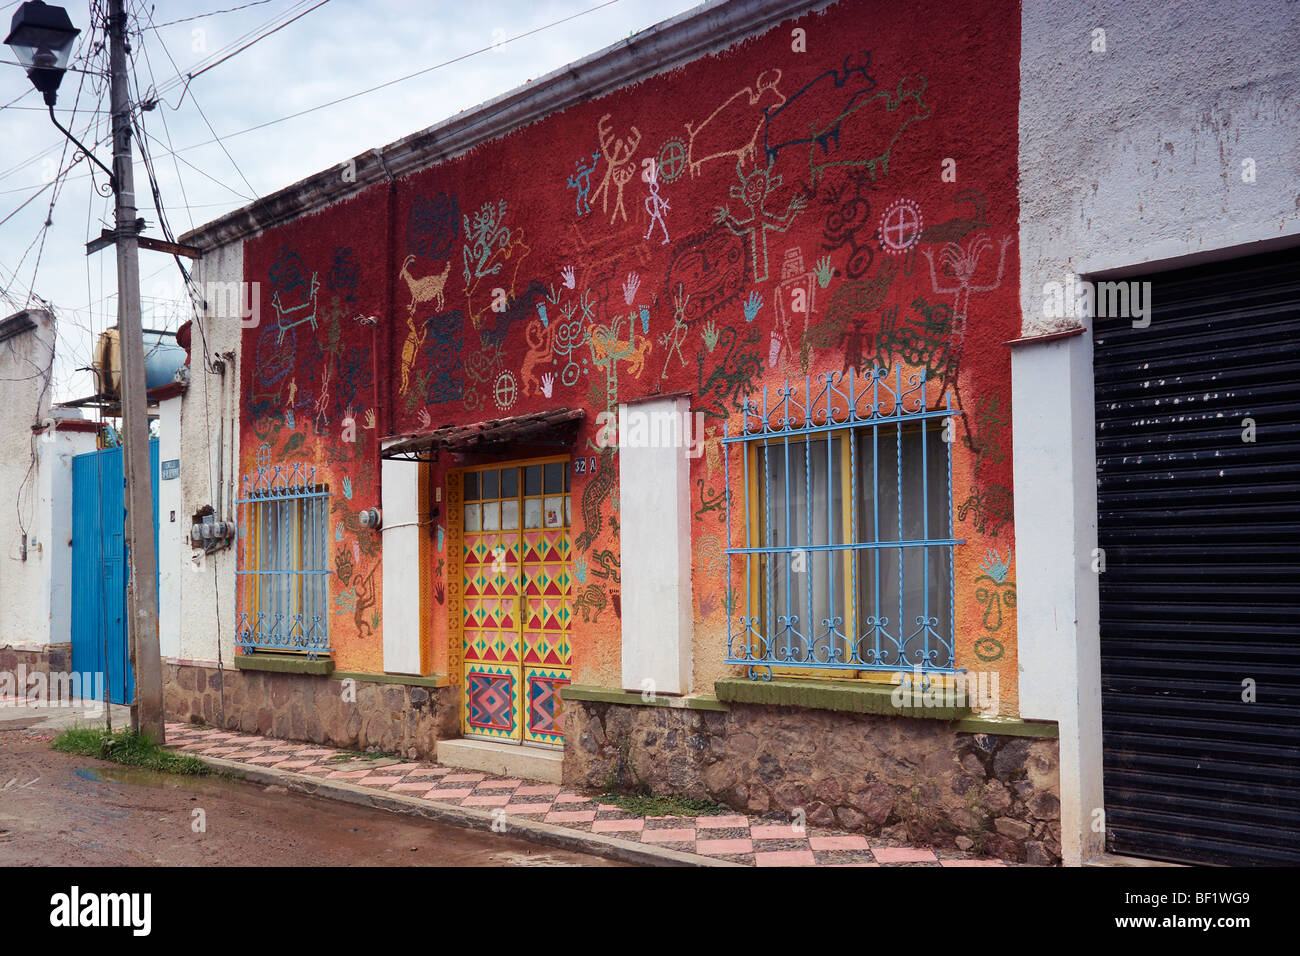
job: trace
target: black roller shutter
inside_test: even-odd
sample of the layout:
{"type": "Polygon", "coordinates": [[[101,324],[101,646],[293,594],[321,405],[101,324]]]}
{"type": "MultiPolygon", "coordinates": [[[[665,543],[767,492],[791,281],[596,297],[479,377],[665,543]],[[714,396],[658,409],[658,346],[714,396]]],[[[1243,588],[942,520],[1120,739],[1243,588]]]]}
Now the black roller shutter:
{"type": "Polygon", "coordinates": [[[1114,853],[1204,864],[1273,865],[1300,862],[1300,249],[1141,277],[1152,284],[1151,326],[1133,329],[1130,319],[1096,319],[1095,360],[1099,543],[1107,563],[1100,577],[1100,630],[1107,849],[1114,853]],[[1243,702],[1244,681],[1254,681],[1255,703],[1243,702]],[[1243,441],[1247,417],[1255,422],[1256,441],[1243,441]]]}

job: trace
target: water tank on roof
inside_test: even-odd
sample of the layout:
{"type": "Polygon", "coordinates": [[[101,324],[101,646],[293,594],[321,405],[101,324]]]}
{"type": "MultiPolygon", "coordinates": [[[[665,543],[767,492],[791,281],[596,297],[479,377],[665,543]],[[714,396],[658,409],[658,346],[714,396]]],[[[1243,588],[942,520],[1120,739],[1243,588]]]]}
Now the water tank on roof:
{"type": "MultiPolygon", "coordinates": [[[[143,334],[145,357],[146,389],[149,390],[172,382],[176,371],[186,362],[186,351],[177,343],[175,333],[157,330],[144,330],[143,334]]],[[[96,344],[94,362],[100,373],[99,377],[102,395],[107,398],[116,398],[120,395],[121,375],[121,359],[119,329],[111,328],[100,334],[96,344]]]]}

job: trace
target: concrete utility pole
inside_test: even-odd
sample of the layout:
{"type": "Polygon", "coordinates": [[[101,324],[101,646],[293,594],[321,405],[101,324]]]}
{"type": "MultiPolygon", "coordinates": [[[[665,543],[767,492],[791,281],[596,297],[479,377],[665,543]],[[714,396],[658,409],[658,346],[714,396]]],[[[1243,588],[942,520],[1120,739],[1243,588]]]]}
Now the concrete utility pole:
{"type": "Polygon", "coordinates": [[[109,0],[110,78],[113,137],[113,165],[116,184],[116,227],[119,337],[122,371],[120,393],[125,483],[125,540],[129,550],[128,629],[135,680],[135,695],[131,710],[132,727],[162,744],[165,738],[158,622],[157,561],[153,522],[153,501],[139,279],[137,214],[133,181],[131,110],[128,80],[128,46],[124,0],[109,0]]]}

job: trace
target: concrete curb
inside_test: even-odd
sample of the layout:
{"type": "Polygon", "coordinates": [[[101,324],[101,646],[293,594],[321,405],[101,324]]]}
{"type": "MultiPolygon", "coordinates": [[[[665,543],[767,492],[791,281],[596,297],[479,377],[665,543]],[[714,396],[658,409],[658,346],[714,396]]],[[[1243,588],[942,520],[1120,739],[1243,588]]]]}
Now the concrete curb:
{"type": "MultiPolygon", "coordinates": [[[[340,780],[328,781],[312,776],[271,768],[256,767],[220,758],[175,751],[196,757],[211,768],[252,782],[282,786],[290,790],[346,803],[416,816],[468,829],[489,829],[496,819],[491,812],[375,790],[340,780]]],[[[740,867],[744,865],[660,847],[635,844],[605,835],[578,831],[548,823],[526,820],[511,816],[508,820],[507,834],[529,841],[562,849],[587,853],[622,862],[654,866],[740,867]]]]}

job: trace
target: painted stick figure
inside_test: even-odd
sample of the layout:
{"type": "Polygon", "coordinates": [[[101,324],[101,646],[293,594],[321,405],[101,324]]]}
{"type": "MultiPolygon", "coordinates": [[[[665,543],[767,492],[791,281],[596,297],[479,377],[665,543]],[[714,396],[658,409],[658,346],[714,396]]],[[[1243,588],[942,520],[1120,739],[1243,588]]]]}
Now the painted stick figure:
{"type": "Polygon", "coordinates": [[[766,281],[768,277],[768,231],[785,232],[790,226],[794,219],[806,206],[806,201],[800,194],[792,197],[783,216],[768,210],[766,204],[772,192],[782,185],[783,177],[772,172],[772,167],[758,168],[746,176],[739,161],[736,168],[739,184],[730,187],[729,194],[742,202],[749,211],[748,217],[739,218],[732,214],[728,206],[715,207],[713,218],[715,223],[726,225],[737,236],[748,237],[750,246],[751,264],[756,282],[766,281]]]}
{"type": "Polygon", "coordinates": [[[664,213],[670,208],[669,200],[660,196],[657,175],[651,175],[649,182],[650,195],[644,201],[645,207],[651,219],[649,230],[644,238],[649,239],[654,229],[656,222],[662,227],[664,237],[661,244],[667,244],[669,240],[669,235],[664,217],[664,213]]]}
{"type": "Polygon", "coordinates": [[[574,162],[578,172],[568,178],[568,187],[577,190],[575,201],[576,209],[578,216],[590,211],[587,196],[590,186],[590,177],[600,159],[600,152],[593,152],[590,166],[584,166],[581,158],[574,162]]]}
{"type": "Polygon", "coordinates": [[[674,323],[671,330],[660,335],[659,339],[660,343],[667,351],[664,368],[660,379],[667,379],[669,367],[672,357],[675,353],[684,369],[687,364],[681,351],[681,347],[685,339],[688,329],[685,314],[689,297],[684,291],[683,285],[679,282],[677,291],[674,297],[674,323]]]}

